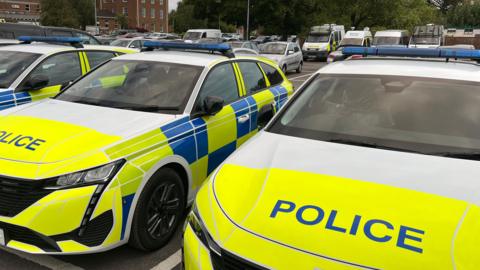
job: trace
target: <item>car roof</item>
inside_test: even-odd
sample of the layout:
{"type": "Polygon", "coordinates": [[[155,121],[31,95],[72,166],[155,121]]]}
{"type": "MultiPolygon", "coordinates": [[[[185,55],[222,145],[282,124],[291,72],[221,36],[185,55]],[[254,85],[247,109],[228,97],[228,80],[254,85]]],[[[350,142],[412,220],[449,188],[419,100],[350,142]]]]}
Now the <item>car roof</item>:
{"type": "Polygon", "coordinates": [[[130,60],[151,61],[166,62],[180,64],[192,65],[197,66],[201,66],[205,67],[217,61],[222,60],[228,59],[228,57],[222,55],[206,53],[189,52],[179,51],[153,51],[151,52],[144,52],[136,54],[119,56],[114,60],[130,60]]]}
{"type": "Polygon", "coordinates": [[[406,30],[381,30],[383,31],[378,31],[375,33],[375,37],[379,36],[388,37],[399,37],[403,35],[408,35],[408,31],[406,30]]]}
{"type": "Polygon", "coordinates": [[[317,73],[324,74],[344,74],[367,75],[382,75],[399,76],[420,77],[442,79],[460,80],[480,82],[480,65],[472,63],[440,60],[434,59],[424,59],[402,58],[404,59],[397,58],[385,57],[379,58],[374,57],[362,59],[341,61],[333,63],[319,70],[317,73]]]}
{"type": "Polygon", "coordinates": [[[11,45],[0,47],[0,51],[12,51],[32,53],[43,54],[48,55],[50,54],[64,51],[79,50],[83,49],[88,50],[100,50],[117,51],[121,51],[126,49],[122,47],[109,46],[97,45],[83,45],[83,48],[76,48],[72,46],[68,45],[53,44],[43,43],[33,43],[31,44],[21,44],[11,45]]]}

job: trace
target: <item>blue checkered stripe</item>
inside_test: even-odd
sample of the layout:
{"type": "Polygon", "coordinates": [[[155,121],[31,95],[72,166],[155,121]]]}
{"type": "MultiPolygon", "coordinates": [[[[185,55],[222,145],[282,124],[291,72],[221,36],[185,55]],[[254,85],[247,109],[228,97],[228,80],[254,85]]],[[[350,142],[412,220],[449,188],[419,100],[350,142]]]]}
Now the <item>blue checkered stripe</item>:
{"type": "Polygon", "coordinates": [[[275,102],[276,110],[277,111],[285,104],[288,99],[288,92],[286,88],[281,85],[280,85],[270,88],[270,91],[274,94],[275,98],[275,102]]]}
{"type": "Polygon", "coordinates": [[[5,90],[7,91],[0,92],[0,110],[2,110],[6,109],[20,105],[27,103],[30,103],[32,100],[30,94],[27,92],[20,92],[16,93],[12,90],[5,90]]]}

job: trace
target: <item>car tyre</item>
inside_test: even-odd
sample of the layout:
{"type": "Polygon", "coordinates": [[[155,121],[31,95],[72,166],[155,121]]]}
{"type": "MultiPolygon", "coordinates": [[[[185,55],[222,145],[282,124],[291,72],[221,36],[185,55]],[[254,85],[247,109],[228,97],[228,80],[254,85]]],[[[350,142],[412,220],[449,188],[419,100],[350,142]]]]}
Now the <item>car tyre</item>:
{"type": "Polygon", "coordinates": [[[141,194],[136,207],[132,222],[129,245],[139,250],[148,251],[156,250],[166,245],[175,232],[183,216],[186,206],[186,198],[185,191],[181,177],[172,168],[163,168],[153,175],[144,188],[141,194]]]}
{"type": "Polygon", "coordinates": [[[300,62],[298,68],[296,70],[297,73],[301,73],[303,69],[303,62],[300,62]]]}

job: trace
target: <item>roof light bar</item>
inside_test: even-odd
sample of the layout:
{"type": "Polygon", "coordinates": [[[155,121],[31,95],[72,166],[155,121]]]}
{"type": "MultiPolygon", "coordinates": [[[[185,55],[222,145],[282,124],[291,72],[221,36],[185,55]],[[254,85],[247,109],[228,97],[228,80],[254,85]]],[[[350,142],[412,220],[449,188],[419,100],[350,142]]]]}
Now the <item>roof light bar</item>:
{"type": "Polygon", "coordinates": [[[32,42],[48,42],[67,43],[81,43],[82,39],[79,37],[73,37],[53,36],[20,36],[18,39],[19,41],[31,43],[32,42]]]}
{"type": "Polygon", "coordinates": [[[375,56],[388,56],[411,57],[440,58],[470,59],[480,60],[480,50],[451,49],[437,49],[415,48],[381,48],[349,47],[345,47],[343,50],[343,54],[348,56],[352,55],[375,56]]]}
{"type": "Polygon", "coordinates": [[[192,50],[196,50],[214,52],[219,52],[224,54],[231,53],[232,48],[229,44],[223,43],[193,43],[173,42],[151,41],[146,41],[143,46],[149,49],[164,49],[166,50],[171,49],[192,50]]]}

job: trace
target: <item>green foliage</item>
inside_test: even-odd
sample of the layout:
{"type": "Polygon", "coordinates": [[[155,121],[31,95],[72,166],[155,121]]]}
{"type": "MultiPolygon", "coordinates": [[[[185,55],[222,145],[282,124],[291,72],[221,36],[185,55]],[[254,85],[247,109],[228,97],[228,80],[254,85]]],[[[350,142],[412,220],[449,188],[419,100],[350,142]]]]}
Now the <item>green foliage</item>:
{"type": "Polygon", "coordinates": [[[122,14],[118,14],[116,17],[117,22],[120,27],[120,29],[127,29],[128,27],[128,19],[126,15],[122,14]]]}
{"type": "Polygon", "coordinates": [[[471,27],[480,27],[480,3],[478,1],[472,5],[459,5],[454,8],[450,9],[447,13],[447,25],[450,27],[456,27],[460,28],[471,27]]]}
{"type": "Polygon", "coordinates": [[[55,26],[59,26],[85,29],[86,25],[95,25],[94,12],[94,2],[90,0],[41,0],[42,11],[41,16],[41,21],[42,25],[55,26]]]}
{"type": "MultiPolygon", "coordinates": [[[[251,0],[250,15],[250,29],[258,29],[261,34],[280,34],[284,35],[297,34],[306,34],[310,26],[328,23],[344,24],[348,30],[351,26],[360,29],[370,27],[375,29],[386,28],[408,29],[412,30],[414,26],[429,23],[442,23],[442,17],[439,10],[424,0],[337,0],[333,1],[321,0],[251,0]]],[[[183,32],[190,28],[218,28],[219,15],[222,22],[220,26],[246,26],[247,0],[183,0],[176,11],[171,13],[171,18],[174,22],[175,31],[183,32]]]]}

